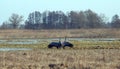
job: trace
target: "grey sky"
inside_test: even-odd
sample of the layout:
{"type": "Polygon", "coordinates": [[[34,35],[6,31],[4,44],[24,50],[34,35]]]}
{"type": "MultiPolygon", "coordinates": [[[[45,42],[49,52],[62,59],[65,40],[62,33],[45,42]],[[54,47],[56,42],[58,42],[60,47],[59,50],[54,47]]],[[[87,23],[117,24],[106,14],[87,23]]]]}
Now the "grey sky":
{"type": "Polygon", "coordinates": [[[1,0],[0,5],[0,23],[2,23],[4,21],[8,20],[8,19],[12,13],[16,13],[24,16],[24,19],[26,19],[29,13],[33,12],[34,11],[38,11],[42,12],[46,10],[54,11],[59,10],[66,12],[69,11],[73,10],[78,11],[82,11],[80,10],[86,11],[84,10],[90,9],[94,11],[99,14],[103,13],[104,14],[110,19],[114,14],[116,14],[120,15],[120,0],[1,0]]]}

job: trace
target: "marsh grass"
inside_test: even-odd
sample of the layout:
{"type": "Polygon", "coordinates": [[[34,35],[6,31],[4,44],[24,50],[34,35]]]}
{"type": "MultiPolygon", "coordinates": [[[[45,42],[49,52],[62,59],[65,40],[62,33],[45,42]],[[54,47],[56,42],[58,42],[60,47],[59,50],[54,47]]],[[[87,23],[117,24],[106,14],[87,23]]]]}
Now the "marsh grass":
{"type": "Polygon", "coordinates": [[[77,29],[63,30],[65,29],[59,30],[60,29],[56,30],[55,29],[49,30],[16,30],[18,29],[14,30],[16,29],[12,29],[10,30],[0,30],[0,38],[3,39],[18,38],[52,38],[63,37],[67,36],[68,37],[72,37],[87,38],[120,38],[120,29],[77,29]]]}
{"type": "MultiPolygon", "coordinates": [[[[49,65],[56,65],[51,69],[119,69],[120,67],[120,40],[112,41],[91,41],[81,41],[71,40],[73,41],[69,41],[74,44],[74,48],[72,49],[67,48],[65,49],[48,49],[47,46],[50,42],[49,41],[39,42],[35,44],[16,44],[0,43],[0,48],[32,48],[32,50],[26,51],[0,51],[0,69],[50,69],[49,65]]],[[[24,42],[24,41],[19,40],[19,38],[22,39],[27,38],[31,39],[32,38],[38,38],[36,39],[43,38],[48,38],[65,37],[65,36],[72,37],[80,37],[85,38],[83,37],[92,38],[120,38],[120,30],[118,29],[79,29],[75,30],[67,30],[67,33],[66,30],[0,30],[0,37],[2,40],[6,40],[9,42],[14,40],[24,42]]]]}
{"type": "Polygon", "coordinates": [[[69,50],[71,49],[67,50],[59,49],[60,50],[54,49],[36,49],[38,50],[28,51],[19,51],[13,52],[15,51],[4,52],[0,52],[0,59],[1,57],[0,63],[1,61],[0,66],[0,68],[3,69],[23,69],[21,68],[26,69],[50,69],[49,65],[52,64],[56,65],[54,67],[54,69],[60,68],[58,69],[118,69],[120,64],[120,50],[116,49],[97,49],[89,50],[91,49],[74,50],[69,50]]]}
{"type": "Polygon", "coordinates": [[[54,49],[48,49],[47,46],[50,43],[46,41],[41,43],[42,42],[35,44],[9,44],[3,43],[5,44],[0,44],[0,48],[32,48],[32,50],[28,51],[8,51],[0,52],[0,69],[50,69],[50,65],[53,65],[51,69],[119,69],[120,65],[120,42],[118,41],[112,41],[108,42],[104,41],[78,41],[74,40],[76,41],[72,41],[70,42],[74,44],[74,48],[70,49],[71,48],[61,49],[52,48],[54,49]]]}
{"type": "MultiPolygon", "coordinates": [[[[69,41],[74,45],[73,49],[120,49],[120,41],[89,41],[91,40],[87,41],[79,41],[73,40],[75,41],[69,41]]],[[[35,44],[22,44],[22,43],[20,44],[12,44],[4,43],[0,43],[0,48],[26,48],[39,49],[45,49],[49,48],[47,47],[50,42],[46,41],[42,42],[38,42],[35,44]]],[[[66,49],[70,49],[68,48],[70,47],[66,48],[66,49]]],[[[24,42],[24,41],[21,42],[25,43],[24,42]]]]}
{"type": "Polygon", "coordinates": [[[72,41],[72,43],[73,43],[75,48],[78,49],[83,49],[81,48],[86,49],[120,49],[120,41],[72,41]]]}

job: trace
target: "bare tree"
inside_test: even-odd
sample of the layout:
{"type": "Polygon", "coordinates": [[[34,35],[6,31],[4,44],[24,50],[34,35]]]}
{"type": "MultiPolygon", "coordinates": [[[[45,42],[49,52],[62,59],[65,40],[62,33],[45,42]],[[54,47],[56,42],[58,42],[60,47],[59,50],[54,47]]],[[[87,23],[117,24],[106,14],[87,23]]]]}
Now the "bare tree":
{"type": "Polygon", "coordinates": [[[10,24],[6,21],[4,22],[3,22],[0,28],[3,29],[8,29],[8,24],[10,24]]]}
{"type": "Polygon", "coordinates": [[[115,14],[117,15],[115,15],[112,17],[112,21],[111,24],[112,28],[120,28],[120,20],[119,15],[115,14]]]}
{"type": "Polygon", "coordinates": [[[23,16],[21,16],[17,14],[13,13],[9,19],[9,20],[12,25],[14,29],[17,29],[19,25],[23,20],[23,16]]]}

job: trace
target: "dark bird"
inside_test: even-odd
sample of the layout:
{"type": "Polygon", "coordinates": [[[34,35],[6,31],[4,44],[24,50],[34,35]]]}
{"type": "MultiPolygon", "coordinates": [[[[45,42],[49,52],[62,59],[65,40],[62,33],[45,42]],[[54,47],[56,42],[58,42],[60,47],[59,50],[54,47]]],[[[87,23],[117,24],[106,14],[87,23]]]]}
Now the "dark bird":
{"type": "Polygon", "coordinates": [[[51,48],[56,47],[57,49],[61,48],[65,49],[65,47],[68,47],[73,48],[73,44],[69,42],[66,42],[66,37],[65,40],[62,44],[59,38],[59,42],[51,42],[48,46],[48,48],[51,48]]]}
{"type": "Polygon", "coordinates": [[[48,48],[51,48],[56,47],[58,49],[62,47],[61,41],[59,39],[59,42],[51,42],[48,46],[48,48]]]}
{"type": "Polygon", "coordinates": [[[62,43],[63,47],[64,50],[66,46],[67,47],[73,48],[73,44],[69,42],[66,42],[66,41],[62,43]]]}

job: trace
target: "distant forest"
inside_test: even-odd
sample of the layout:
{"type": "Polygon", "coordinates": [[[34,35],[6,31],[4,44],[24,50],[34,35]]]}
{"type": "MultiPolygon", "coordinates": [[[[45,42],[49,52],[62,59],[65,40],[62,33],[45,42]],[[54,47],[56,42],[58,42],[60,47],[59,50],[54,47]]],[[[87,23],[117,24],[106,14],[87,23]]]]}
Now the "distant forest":
{"type": "Polygon", "coordinates": [[[23,16],[16,14],[15,13],[11,15],[9,19],[8,20],[8,21],[3,22],[1,26],[0,27],[2,29],[31,29],[35,30],[44,29],[79,29],[83,28],[87,29],[94,28],[120,28],[120,19],[118,15],[116,14],[113,16],[111,22],[108,22],[106,16],[103,14],[99,15],[91,10],[88,10],[84,11],[71,11],[67,13],[61,12],[63,11],[45,11],[42,13],[38,11],[33,12],[29,14],[27,20],[25,20],[24,21],[23,16]]]}

